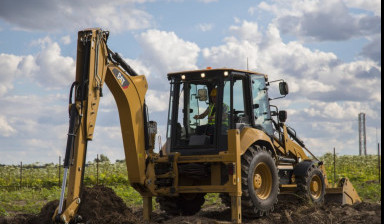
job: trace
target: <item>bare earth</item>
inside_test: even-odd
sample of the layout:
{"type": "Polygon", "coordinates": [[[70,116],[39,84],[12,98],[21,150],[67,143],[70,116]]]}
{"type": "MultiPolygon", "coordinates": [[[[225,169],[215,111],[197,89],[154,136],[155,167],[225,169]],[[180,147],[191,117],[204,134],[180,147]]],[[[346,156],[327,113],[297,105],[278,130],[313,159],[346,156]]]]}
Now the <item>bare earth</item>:
{"type": "MultiPolygon", "coordinates": [[[[327,223],[325,224],[350,223],[367,223],[372,224],[377,223],[381,223],[381,204],[364,202],[350,206],[346,205],[328,204],[318,207],[303,204],[293,197],[281,198],[274,212],[268,216],[256,219],[243,219],[243,223],[273,224],[272,223],[316,224],[327,223]]],[[[129,224],[144,223],[142,216],[142,209],[137,208],[133,209],[126,206],[123,200],[116,195],[111,188],[100,186],[90,188],[84,188],[83,199],[80,207],[78,213],[83,219],[82,223],[89,224],[129,224]]],[[[230,223],[231,217],[230,209],[221,204],[205,207],[198,213],[193,216],[185,216],[171,217],[158,210],[154,210],[151,223],[189,224],[212,223],[230,223]]],[[[0,217],[0,224],[51,224],[51,217],[58,204],[58,200],[47,203],[38,215],[26,214],[19,214],[13,217],[0,217]]]]}

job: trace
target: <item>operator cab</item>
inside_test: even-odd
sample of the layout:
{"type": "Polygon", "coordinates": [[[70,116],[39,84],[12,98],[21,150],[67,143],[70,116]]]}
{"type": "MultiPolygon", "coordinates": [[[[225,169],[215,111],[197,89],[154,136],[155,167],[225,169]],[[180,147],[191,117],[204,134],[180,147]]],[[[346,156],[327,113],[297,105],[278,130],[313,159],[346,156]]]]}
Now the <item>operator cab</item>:
{"type": "Polygon", "coordinates": [[[227,129],[242,129],[245,127],[253,127],[265,131],[269,136],[273,136],[273,129],[270,115],[266,81],[267,83],[267,76],[263,74],[247,71],[228,69],[208,69],[204,70],[187,71],[167,74],[171,84],[170,91],[170,95],[167,130],[167,153],[174,152],[178,152],[182,155],[187,155],[216,154],[221,151],[226,151],[228,142],[227,133],[227,129]],[[195,115],[201,115],[208,109],[210,116],[214,116],[213,122],[206,117],[197,119],[195,115]],[[216,103],[213,102],[212,92],[215,88],[216,103]]]}

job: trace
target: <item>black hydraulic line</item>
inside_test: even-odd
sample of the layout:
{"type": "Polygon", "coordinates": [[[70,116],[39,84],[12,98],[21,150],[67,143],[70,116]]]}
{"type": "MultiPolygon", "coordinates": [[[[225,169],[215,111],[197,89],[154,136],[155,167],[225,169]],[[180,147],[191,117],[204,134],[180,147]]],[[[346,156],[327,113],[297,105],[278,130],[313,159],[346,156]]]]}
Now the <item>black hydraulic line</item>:
{"type": "Polygon", "coordinates": [[[73,146],[74,146],[74,142],[76,135],[75,127],[76,121],[79,115],[76,107],[75,104],[72,104],[70,110],[70,118],[68,134],[66,150],[64,162],[64,168],[69,168],[69,164],[70,156],[73,146]]]}
{"type": "Polygon", "coordinates": [[[297,161],[295,159],[291,158],[284,157],[280,156],[278,156],[278,161],[281,162],[290,163],[294,163],[297,161]]]}
{"type": "MultiPolygon", "coordinates": [[[[85,48],[83,72],[81,79],[82,78],[80,85],[80,95],[78,100],[82,102],[80,103],[83,104],[83,101],[87,99],[87,86],[89,78],[90,52],[90,45],[91,45],[90,41],[88,41],[85,43],[84,50],[85,48]]],[[[81,106],[83,106],[82,104],[81,106]]]]}
{"type": "Polygon", "coordinates": [[[144,133],[145,145],[145,149],[148,150],[149,150],[150,146],[150,141],[148,122],[148,110],[147,106],[144,101],[143,109],[144,125],[144,133]]]}
{"type": "Polygon", "coordinates": [[[70,104],[72,104],[72,96],[74,87],[78,85],[79,84],[76,80],[75,82],[73,82],[70,88],[69,103],[70,104]]]}
{"type": "Polygon", "coordinates": [[[110,55],[111,55],[113,60],[119,64],[129,75],[134,76],[138,76],[138,75],[135,70],[132,69],[123,59],[119,54],[114,52],[108,48],[108,51],[110,55]]]}
{"type": "Polygon", "coordinates": [[[290,137],[292,137],[301,147],[305,147],[304,143],[296,134],[293,129],[287,126],[287,131],[290,137]]]}
{"type": "Polygon", "coordinates": [[[320,161],[319,159],[306,148],[303,141],[298,137],[292,128],[288,127],[287,126],[287,131],[290,137],[292,138],[303,148],[315,159],[319,161],[320,161]]]}

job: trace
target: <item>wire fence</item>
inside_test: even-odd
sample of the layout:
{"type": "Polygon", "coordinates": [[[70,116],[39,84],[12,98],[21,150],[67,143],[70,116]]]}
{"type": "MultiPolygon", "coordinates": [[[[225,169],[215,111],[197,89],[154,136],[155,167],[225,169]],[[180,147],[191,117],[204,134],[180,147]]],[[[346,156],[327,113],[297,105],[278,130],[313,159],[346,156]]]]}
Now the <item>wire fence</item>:
{"type": "MultiPolygon", "coordinates": [[[[21,161],[19,165],[0,165],[0,188],[12,190],[17,190],[24,187],[31,188],[40,188],[61,187],[62,182],[63,166],[61,163],[61,157],[59,157],[59,164],[41,164],[37,163],[24,165],[21,161]]],[[[108,162],[110,161],[102,161],[97,157],[94,162],[90,162],[86,163],[85,168],[84,178],[83,182],[85,186],[102,185],[115,186],[113,185],[129,184],[127,170],[125,162],[124,160],[113,163],[108,162]]]]}
{"type": "MultiPolygon", "coordinates": [[[[23,164],[21,161],[19,165],[0,165],[0,189],[17,190],[24,187],[31,188],[39,188],[60,187],[62,181],[63,167],[61,163],[61,157],[59,157],[59,164],[23,164]]],[[[378,147],[378,155],[358,156],[337,156],[335,152],[326,154],[320,158],[325,161],[326,168],[328,175],[328,180],[332,183],[336,183],[339,178],[346,176],[355,181],[362,182],[376,182],[381,183],[381,160],[379,146],[378,147]]],[[[95,160],[86,164],[83,182],[85,186],[104,185],[110,186],[125,185],[129,185],[128,175],[125,161],[121,160],[114,163],[107,161],[103,161],[99,159],[99,154],[95,160]]]]}

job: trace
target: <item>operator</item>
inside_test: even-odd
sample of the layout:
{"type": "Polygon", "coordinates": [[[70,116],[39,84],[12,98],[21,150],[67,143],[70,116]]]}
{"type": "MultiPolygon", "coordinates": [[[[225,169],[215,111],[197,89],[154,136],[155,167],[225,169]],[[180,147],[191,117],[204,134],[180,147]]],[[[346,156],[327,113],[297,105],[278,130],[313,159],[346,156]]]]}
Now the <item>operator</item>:
{"type": "MultiPolygon", "coordinates": [[[[198,126],[196,130],[196,134],[199,134],[214,135],[215,128],[215,116],[216,112],[217,94],[217,88],[215,88],[210,92],[211,102],[208,107],[202,114],[194,116],[194,119],[202,119],[208,116],[208,124],[206,125],[198,126]]],[[[229,110],[229,108],[224,102],[223,104],[223,110],[222,119],[223,129],[226,127],[224,126],[228,127],[228,116],[227,114],[229,110]]]]}

